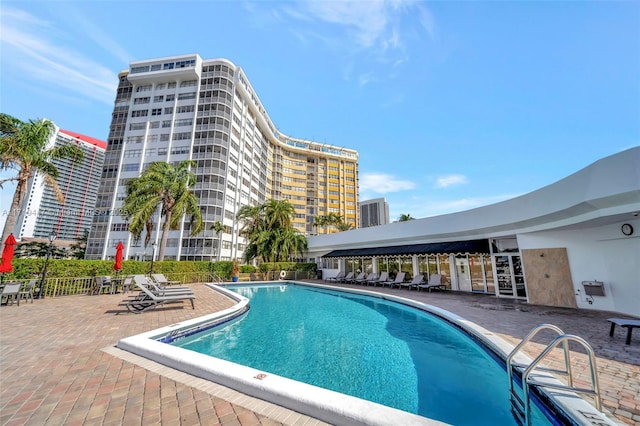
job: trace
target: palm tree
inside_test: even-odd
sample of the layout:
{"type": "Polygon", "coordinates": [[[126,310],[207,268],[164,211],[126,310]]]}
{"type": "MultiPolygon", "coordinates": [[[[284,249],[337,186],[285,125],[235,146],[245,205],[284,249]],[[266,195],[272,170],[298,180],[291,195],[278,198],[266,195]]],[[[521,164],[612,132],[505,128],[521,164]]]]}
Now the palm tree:
{"type": "Polygon", "coordinates": [[[195,166],[195,161],[185,160],[174,166],[165,162],[152,162],[138,178],[131,179],[127,184],[126,195],[123,205],[123,209],[130,221],[129,230],[137,239],[145,227],[151,220],[160,205],[161,215],[164,219],[159,249],[158,260],[163,261],[169,230],[178,229],[185,214],[190,214],[191,236],[199,233],[203,227],[203,222],[197,196],[188,189],[195,185],[196,179],[190,168],[195,166]]]}
{"type": "Polygon", "coordinates": [[[256,258],[266,262],[276,262],[293,259],[297,254],[302,255],[307,249],[306,237],[295,230],[292,224],[292,218],[295,211],[292,205],[287,201],[270,200],[261,205],[253,206],[244,206],[239,210],[237,217],[243,224],[240,234],[246,237],[249,241],[244,252],[244,261],[248,262],[256,258]]]}
{"type": "Polygon", "coordinates": [[[217,221],[211,225],[210,229],[215,231],[216,235],[218,238],[217,258],[218,262],[220,260],[221,252],[221,233],[224,229],[224,225],[221,222],[217,221]]]}
{"type": "Polygon", "coordinates": [[[341,216],[336,213],[330,213],[327,215],[317,216],[315,217],[313,226],[317,227],[320,226],[325,227],[325,234],[327,231],[326,226],[334,226],[340,230],[340,225],[343,224],[343,220],[341,216]]]}
{"type": "Polygon", "coordinates": [[[415,219],[409,214],[401,214],[398,219],[399,222],[409,221],[415,219]]]}
{"type": "Polygon", "coordinates": [[[57,146],[47,149],[47,144],[55,131],[55,126],[50,120],[31,120],[24,122],[7,114],[0,114],[0,171],[12,169],[18,170],[16,176],[0,180],[0,190],[6,182],[16,181],[16,187],[8,216],[6,220],[0,244],[4,244],[5,240],[15,227],[22,202],[26,194],[28,182],[37,173],[42,174],[46,184],[52,188],[59,202],[64,203],[64,196],[57,184],[56,180],[59,174],[52,160],[68,158],[77,162],[83,159],[83,151],[75,145],[67,145],[57,146]]]}

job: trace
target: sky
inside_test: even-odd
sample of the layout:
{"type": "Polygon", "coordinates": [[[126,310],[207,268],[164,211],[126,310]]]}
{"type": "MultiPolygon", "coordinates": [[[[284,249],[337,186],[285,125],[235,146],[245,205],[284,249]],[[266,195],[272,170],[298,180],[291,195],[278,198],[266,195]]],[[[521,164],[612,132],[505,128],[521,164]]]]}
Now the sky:
{"type": "MultiPolygon", "coordinates": [[[[107,140],[119,74],[133,61],[196,53],[204,59],[225,58],[242,67],[275,126],[285,135],[357,150],[359,154],[359,200],[384,197],[389,204],[391,222],[403,214],[421,218],[471,209],[520,196],[560,180],[600,159],[640,144],[640,1],[425,1],[403,0],[264,1],[1,1],[0,6],[0,112],[25,120],[47,118],[64,129],[107,140]]],[[[8,207],[15,187],[7,184],[0,191],[0,206],[8,207]]]]}

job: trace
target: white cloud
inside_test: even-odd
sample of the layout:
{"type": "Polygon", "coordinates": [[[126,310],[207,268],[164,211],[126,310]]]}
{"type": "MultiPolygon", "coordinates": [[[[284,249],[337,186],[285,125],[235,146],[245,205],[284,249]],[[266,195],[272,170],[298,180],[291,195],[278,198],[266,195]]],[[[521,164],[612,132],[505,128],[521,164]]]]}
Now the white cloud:
{"type": "MultiPolygon", "coordinates": [[[[407,35],[426,34],[432,39],[435,27],[433,16],[421,1],[411,0],[310,0],[288,3],[282,7],[278,16],[290,18],[292,24],[299,22],[304,27],[293,27],[292,31],[299,33],[300,29],[313,34],[313,38],[320,40],[333,49],[345,50],[349,53],[368,52],[380,61],[394,64],[398,62],[397,55],[399,51],[404,61],[406,46],[405,39],[407,35]],[[318,25],[312,24],[327,24],[329,28],[318,25]],[[323,29],[325,34],[321,35],[323,29]]],[[[255,14],[260,13],[257,7],[246,9],[255,14]]]]}
{"type": "Polygon", "coordinates": [[[453,174],[451,175],[441,176],[437,178],[435,184],[435,188],[445,188],[449,187],[468,183],[468,180],[466,176],[459,174],[453,174]]]}
{"type": "MultiPolygon", "coordinates": [[[[21,72],[41,82],[49,88],[57,87],[68,94],[72,93],[111,105],[113,101],[113,94],[117,86],[117,75],[108,68],[97,63],[74,48],[73,43],[78,34],[71,34],[69,28],[57,22],[52,23],[41,20],[21,10],[5,7],[0,10],[0,19],[3,25],[0,35],[0,45],[3,52],[2,61],[11,61],[11,63],[2,65],[16,69],[19,68],[21,72]]],[[[111,52],[121,57],[125,54],[103,34],[93,28],[94,33],[90,38],[98,42],[99,47],[109,47],[111,52]]]]}
{"type": "Polygon", "coordinates": [[[359,188],[361,193],[371,193],[384,194],[408,190],[415,188],[416,184],[412,181],[400,179],[388,174],[378,173],[365,173],[360,175],[360,186],[359,188]]]}
{"type": "Polygon", "coordinates": [[[407,199],[397,200],[389,200],[391,218],[398,216],[403,213],[411,214],[412,217],[419,218],[429,217],[459,212],[493,204],[514,198],[522,194],[502,194],[488,197],[469,197],[454,199],[439,199],[420,196],[407,199]]]}

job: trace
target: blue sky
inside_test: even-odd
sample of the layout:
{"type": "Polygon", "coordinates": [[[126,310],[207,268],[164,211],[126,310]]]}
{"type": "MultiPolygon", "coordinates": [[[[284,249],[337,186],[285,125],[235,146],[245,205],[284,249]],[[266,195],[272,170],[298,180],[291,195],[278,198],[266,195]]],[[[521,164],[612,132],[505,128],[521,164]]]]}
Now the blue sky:
{"type": "MultiPolygon", "coordinates": [[[[205,59],[227,58],[243,68],[275,125],[287,135],[359,150],[360,200],[386,197],[392,221],[403,213],[418,218],[464,210],[508,199],[541,188],[573,173],[599,159],[640,144],[640,1],[471,1],[433,2],[394,0],[340,1],[1,1],[0,6],[0,110],[22,120],[48,118],[62,128],[107,140],[118,74],[132,61],[196,52],[205,59]]],[[[2,206],[8,205],[14,189],[7,185],[0,194],[2,206]]]]}

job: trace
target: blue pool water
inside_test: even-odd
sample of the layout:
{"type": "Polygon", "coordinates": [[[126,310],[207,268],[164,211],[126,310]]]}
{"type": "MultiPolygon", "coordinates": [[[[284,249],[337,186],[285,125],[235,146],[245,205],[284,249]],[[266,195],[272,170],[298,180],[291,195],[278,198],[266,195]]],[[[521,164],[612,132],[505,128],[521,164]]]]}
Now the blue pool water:
{"type": "MultiPolygon", "coordinates": [[[[506,372],[487,352],[454,326],[430,314],[417,309],[372,297],[290,284],[286,285],[259,285],[226,287],[250,299],[250,311],[239,319],[193,336],[175,341],[174,345],[296,380],[456,425],[516,425],[510,410],[506,372]]],[[[533,419],[536,425],[550,424],[538,411],[533,419]]]]}

